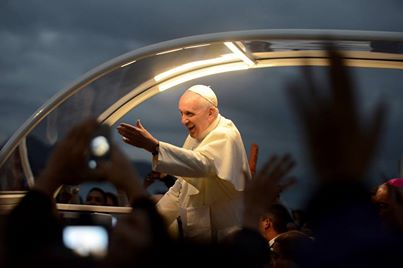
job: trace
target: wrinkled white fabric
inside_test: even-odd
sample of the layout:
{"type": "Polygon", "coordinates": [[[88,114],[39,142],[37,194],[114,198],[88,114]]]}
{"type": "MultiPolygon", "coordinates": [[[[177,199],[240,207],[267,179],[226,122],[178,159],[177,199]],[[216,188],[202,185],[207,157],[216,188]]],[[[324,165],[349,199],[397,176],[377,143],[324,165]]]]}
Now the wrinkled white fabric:
{"type": "Polygon", "coordinates": [[[250,174],[247,155],[239,132],[231,120],[219,116],[203,134],[200,140],[188,136],[182,148],[164,142],[160,142],[158,155],[153,158],[153,170],[173,175],[178,177],[175,183],[161,199],[156,206],[169,223],[174,222],[179,215],[181,218],[185,237],[197,240],[205,240],[218,239],[241,225],[242,201],[242,195],[245,185],[245,180],[250,178],[250,174]]]}

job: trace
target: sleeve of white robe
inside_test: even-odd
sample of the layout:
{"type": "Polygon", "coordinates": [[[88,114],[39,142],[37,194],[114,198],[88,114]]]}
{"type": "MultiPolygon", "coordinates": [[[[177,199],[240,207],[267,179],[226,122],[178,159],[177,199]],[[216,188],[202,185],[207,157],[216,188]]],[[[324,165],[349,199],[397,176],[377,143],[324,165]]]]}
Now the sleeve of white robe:
{"type": "Polygon", "coordinates": [[[165,195],[161,198],[157,204],[157,208],[160,212],[164,212],[161,214],[165,217],[164,218],[168,225],[172,224],[177,218],[179,215],[179,197],[180,191],[182,186],[179,180],[176,180],[174,184],[165,195]]]}
{"type": "Polygon", "coordinates": [[[208,177],[214,175],[233,184],[236,190],[240,191],[244,190],[245,183],[245,179],[251,178],[246,153],[239,133],[230,120],[226,120],[229,122],[223,126],[219,126],[208,134],[197,148],[193,150],[184,149],[164,142],[160,142],[159,153],[153,160],[153,168],[154,170],[178,176],[195,178],[208,177]]]}
{"type": "Polygon", "coordinates": [[[196,150],[194,151],[175,146],[164,142],[159,142],[159,151],[158,160],[155,159],[153,162],[153,170],[162,172],[176,176],[197,178],[198,177],[205,177],[216,173],[213,159],[208,158],[203,152],[196,150]]]}

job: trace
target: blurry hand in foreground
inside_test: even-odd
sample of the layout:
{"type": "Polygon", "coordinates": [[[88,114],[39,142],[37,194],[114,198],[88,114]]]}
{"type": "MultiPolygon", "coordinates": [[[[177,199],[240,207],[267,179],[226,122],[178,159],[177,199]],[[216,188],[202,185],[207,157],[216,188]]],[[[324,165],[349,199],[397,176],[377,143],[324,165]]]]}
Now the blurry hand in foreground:
{"type": "Polygon", "coordinates": [[[292,84],[289,89],[289,98],[295,111],[298,116],[305,131],[308,149],[314,169],[321,180],[326,181],[345,179],[359,179],[363,177],[368,169],[374,154],[379,138],[385,113],[385,106],[381,103],[377,104],[372,116],[366,121],[360,118],[354,93],[354,87],[348,72],[339,53],[331,48],[327,52],[330,63],[328,76],[329,86],[329,92],[325,93],[327,88],[321,88],[315,81],[314,75],[310,68],[304,68],[306,83],[308,88],[301,86],[301,82],[292,84]]]}
{"type": "Polygon", "coordinates": [[[258,220],[269,208],[272,204],[276,202],[281,192],[296,182],[295,178],[291,177],[288,175],[295,165],[295,162],[290,155],[279,156],[274,155],[267,161],[261,170],[257,173],[253,179],[247,182],[246,188],[244,194],[244,226],[255,229],[257,228],[258,220]]]}

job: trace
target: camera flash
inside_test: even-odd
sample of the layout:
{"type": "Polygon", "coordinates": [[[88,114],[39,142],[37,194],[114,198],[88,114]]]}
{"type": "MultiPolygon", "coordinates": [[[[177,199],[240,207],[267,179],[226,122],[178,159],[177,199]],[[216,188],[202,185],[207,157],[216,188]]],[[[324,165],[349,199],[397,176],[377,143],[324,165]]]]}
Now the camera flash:
{"type": "Polygon", "coordinates": [[[94,138],[91,143],[91,149],[94,155],[98,157],[102,157],[103,156],[109,151],[110,147],[110,146],[107,139],[103,136],[98,136],[94,138]]]}

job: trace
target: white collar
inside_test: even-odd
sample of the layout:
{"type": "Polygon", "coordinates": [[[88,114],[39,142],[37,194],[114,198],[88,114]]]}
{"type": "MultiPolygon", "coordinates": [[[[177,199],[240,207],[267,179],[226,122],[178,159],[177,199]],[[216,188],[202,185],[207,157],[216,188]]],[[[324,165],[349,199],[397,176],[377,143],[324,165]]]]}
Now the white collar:
{"type": "Polygon", "coordinates": [[[200,138],[196,139],[199,143],[200,142],[214,129],[215,129],[219,122],[221,118],[220,114],[218,114],[216,119],[211,123],[205,131],[204,130],[200,136],[200,138]]]}

